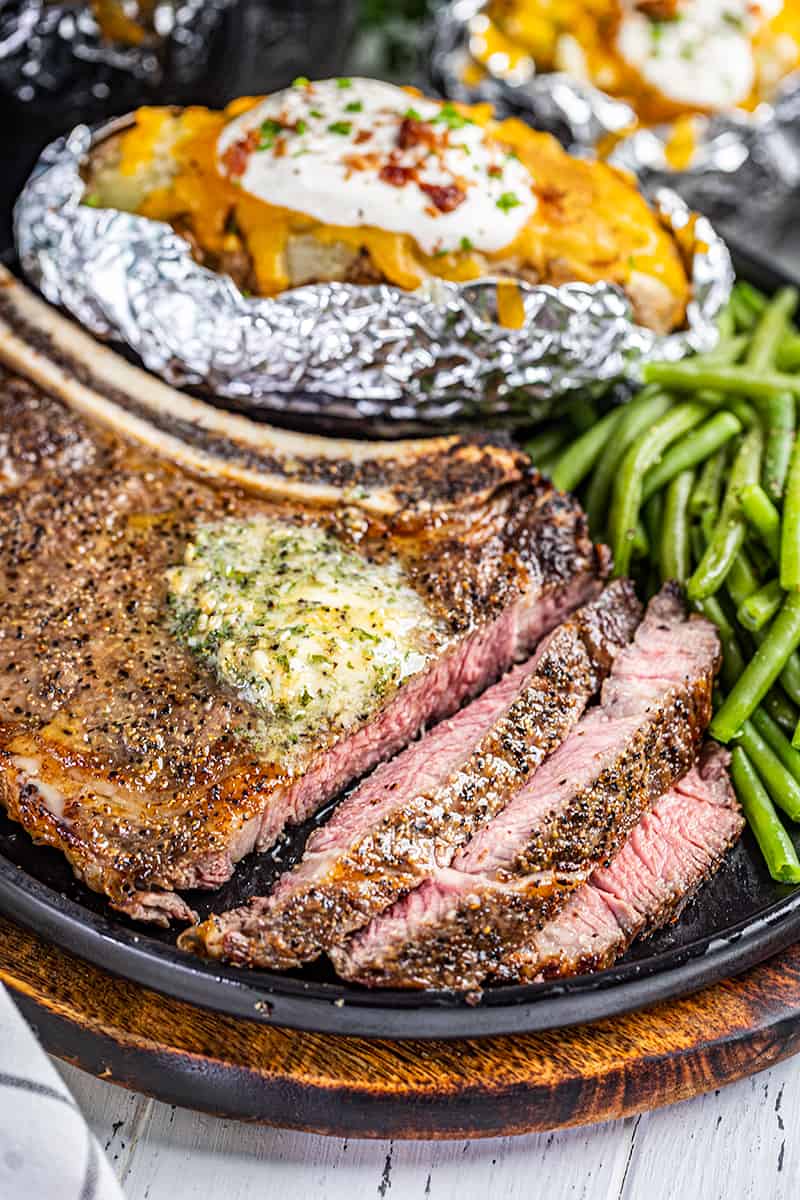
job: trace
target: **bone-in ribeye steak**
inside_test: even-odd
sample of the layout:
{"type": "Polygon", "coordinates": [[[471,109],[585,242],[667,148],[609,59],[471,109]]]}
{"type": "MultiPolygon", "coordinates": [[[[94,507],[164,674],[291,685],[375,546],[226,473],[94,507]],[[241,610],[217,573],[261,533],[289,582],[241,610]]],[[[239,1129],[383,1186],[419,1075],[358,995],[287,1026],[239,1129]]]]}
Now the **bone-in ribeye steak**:
{"type": "MultiPolygon", "coordinates": [[[[192,916],[178,890],[220,885],[245,853],[271,845],[286,823],[302,821],[353,780],[404,747],[425,723],[447,716],[502,675],[573,609],[596,595],[609,568],[606,553],[592,546],[580,507],[528,469],[525,457],[490,443],[440,439],[434,452],[407,446],[394,461],[385,454],[349,473],[335,509],[274,503],[197,480],[86,422],[36,389],[3,376],[0,384],[0,800],[35,839],[63,850],[79,877],[133,917],[161,921],[192,916]],[[167,601],[167,572],[181,562],[198,528],[233,521],[246,524],[267,518],[294,528],[320,525],[364,564],[393,562],[442,635],[420,669],[391,688],[334,737],[324,730],[296,746],[292,763],[260,749],[265,717],[250,695],[233,686],[177,636],[167,601]],[[358,480],[393,493],[397,510],[383,518],[358,506],[358,480]]],[[[328,460],[291,465],[295,496],[304,477],[337,480],[328,460]]]]}
{"type": "Polygon", "coordinates": [[[205,922],[182,936],[181,945],[239,963],[284,969],[313,958],[367,922],[440,866],[445,866],[479,828],[491,819],[570,731],[605,678],[618,651],[631,640],[642,612],[629,581],[617,581],[546,637],[530,661],[518,667],[455,716],[439,724],[395,758],[381,766],[338,806],[329,822],[311,835],[302,861],[280,881],[272,895],[205,922]]]}
{"type": "Polygon", "coordinates": [[[597,867],[610,860],[644,812],[691,768],[710,717],[712,684],[719,662],[719,641],[713,626],[702,618],[686,616],[677,586],[667,585],[650,603],[632,644],[620,652],[603,687],[600,704],[586,714],[559,747],[506,806],[452,860],[342,946],[329,953],[340,975],[369,985],[475,987],[497,972],[508,954],[527,943],[532,930],[554,916],[597,867]]]}

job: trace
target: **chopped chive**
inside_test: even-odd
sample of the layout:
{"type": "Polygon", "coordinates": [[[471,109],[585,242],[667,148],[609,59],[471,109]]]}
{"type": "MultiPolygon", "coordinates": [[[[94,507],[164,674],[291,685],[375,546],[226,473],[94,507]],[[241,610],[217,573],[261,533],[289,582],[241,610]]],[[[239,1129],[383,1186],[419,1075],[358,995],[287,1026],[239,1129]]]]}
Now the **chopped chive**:
{"type": "Polygon", "coordinates": [[[473,124],[475,122],[460,113],[451,102],[446,102],[438,114],[434,119],[434,123],[442,123],[447,125],[449,129],[453,130],[462,128],[466,125],[473,124]]]}
{"type": "Polygon", "coordinates": [[[463,252],[470,252],[473,248],[473,244],[471,240],[467,237],[461,237],[460,247],[463,252]]]}
{"type": "Polygon", "coordinates": [[[260,125],[260,140],[258,146],[259,151],[271,148],[274,144],[276,137],[283,132],[283,128],[280,123],[272,119],[267,119],[260,125]]]}
{"type": "Polygon", "coordinates": [[[496,203],[497,207],[506,212],[520,205],[522,203],[514,192],[504,192],[498,199],[496,203]]]}
{"type": "Polygon", "coordinates": [[[296,88],[303,88],[309,86],[310,81],[307,77],[303,76],[297,76],[293,81],[292,86],[296,88]]]}
{"type": "Polygon", "coordinates": [[[352,123],[345,121],[338,121],[330,124],[327,126],[328,131],[339,135],[346,136],[350,134],[352,129],[352,123]]]}
{"type": "Polygon", "coordinates": [[[361,101],[352,101],[345,106],[345,111],[350,112],[361,112],[363,109],[363,105],[361,101]]]}
{"type": "Polygon", "coordinates": [[[410,107],[405,111],[404,116],[405,118],[418,121],[422,119],[421,115],[418,110],[417,110],[412,107],[410,107]]]}
{"type": "Polygon", "coordinates": [[[338,88],[343,90],[352,87],[352,80],[346,77],[342,77],[337,79],[336,83],[338,88]]]}

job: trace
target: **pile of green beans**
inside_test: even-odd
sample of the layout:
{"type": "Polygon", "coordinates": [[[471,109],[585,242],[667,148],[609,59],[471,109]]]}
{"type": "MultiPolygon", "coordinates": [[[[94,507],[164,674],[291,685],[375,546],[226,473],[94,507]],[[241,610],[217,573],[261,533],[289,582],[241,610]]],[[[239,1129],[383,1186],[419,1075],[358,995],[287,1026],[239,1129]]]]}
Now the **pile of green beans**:
{"type": "Polygon", "coordinates": [[[773,879],[800,884],[800,859],[777,809],[791,822],[800,823],[800,441],[795,434],[800,388],[800,334],[794,324],[798,293],[787,287],[769,299],[747,283],[738,283],[719,321],[719,342],[713,351],[676,363],[651,363],[644,370],[645,385],[626,405],[577,403],[567,419],[540,430],[526,448],[536,465],[561,488],[577,493],[585,506],[593,537],[612,546],[616,575],[632,575],[648,596],[672,578],[683,584],[690,604],[718,627],[724,658],[710,734],[733,748],[732,777],[741,804],[773,879]]]}

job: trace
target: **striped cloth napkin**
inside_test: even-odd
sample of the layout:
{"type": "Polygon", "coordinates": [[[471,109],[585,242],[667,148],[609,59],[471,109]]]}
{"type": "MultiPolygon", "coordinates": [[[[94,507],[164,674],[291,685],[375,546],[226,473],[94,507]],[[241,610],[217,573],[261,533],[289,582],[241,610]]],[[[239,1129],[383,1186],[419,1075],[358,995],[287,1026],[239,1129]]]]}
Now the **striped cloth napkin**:
{"type": "Polygon", "coordinates": [[[123,1200],[123,1195],[113,1171],[66,1086],[45,1054],[4,988],[0,984],[0,1196],[5,1200],[123,1200]]]}

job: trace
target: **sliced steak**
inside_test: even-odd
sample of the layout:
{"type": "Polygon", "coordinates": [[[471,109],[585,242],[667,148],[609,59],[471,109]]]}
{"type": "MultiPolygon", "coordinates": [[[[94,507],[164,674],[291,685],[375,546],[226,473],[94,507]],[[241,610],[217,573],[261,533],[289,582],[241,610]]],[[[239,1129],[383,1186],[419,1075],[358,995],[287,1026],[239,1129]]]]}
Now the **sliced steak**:
{"type": "Polygon", "coordinates": [[[496,815],[574,726],[610,669],[617,652],[631,641],[642,611],[629,581],[618,581],[548,635],[530,662],[515,668],[477,700],[371,774],[335,811],[328,823],[311,835],[302,861],[280,881],[272,895],[211,919],[182,936],[181,946],[240,963],[286,969],[313,958],[367,922],[440,866],[446,866],[477,830],[496,815]]]}
{"type": "Polygon", "coordinates": [[[441,870],[330,955],[339,974],[367,985],[477,987],[530,938],[531,930],[553,917],[596,868],[612,858],[642,814],[692,767],[710,717],[712,684],[719,662],[719,642],[713,626],[702,618],[686,616],[678,587],[667,584],[651,602],[632,644],[618,655],[601,692],[601,704],[587,713],[560,746],[494,820],[478,832],[447,869],[441,870]]]}
{"type": "Polygon", "coordinates": [[[559,914],[534,935],[524,947],[504,960],[497,975],[505,981],[525,982],[589,972],[608,967],[627,950],[633,940],[676,920],[697,889],[716,872],[727,850],[738,840],[745,823],[726,772],[730,754],[711,744],[704,749],[698,765],[646,812],[610,865],[596,869],[586,884],[576,891],[559,914]]]}
{"type": "MultiPolygon", "coordinates": [[[[16,430],[3,446],[0,509],[0,801],[36,840],[63,850],[79,877],[139,920],[192,915],[175,890],[219,886],[246,852],[270,846],[287,822],[301,822],[345,786],[406,746],[424,724],[446,717],[530,654],[543,635],[599,591],[608,568],[608,552],[592,546],[579,505],[530,471],[526,459],[498,447],[499,483],[476,492],[474,480],[452,476],[445,499],[429,462],[432,492],[426,503],[422,475],[408,508],[384,519],[357,509],[347,480],[338,507],[318,508],[298,501],[278,503],[195,479],[108,431],[101,431],[28,385],[19,388],[0,375],[0,428],[16,430]],[[266,522],[291,531],[310,528],[336,543],[366,578],[376,563],[398,581],[395,594],[412,595],[432,633],[410,673],[389,676],[346,721],[311,727],[292,745],[291,757],[266,748],[274,713],[208,661],[179,629],[170,578],[185,565],[198,531],[266,522]]],[[[491,448],[474,446],[475,471],[492,462],[491,448]]],[[[242,627],[230,621],[214,645],[226,644],[242,627]]],[[[393,470],[387,459],[380,466],[386,481],[393,470]]]]}

